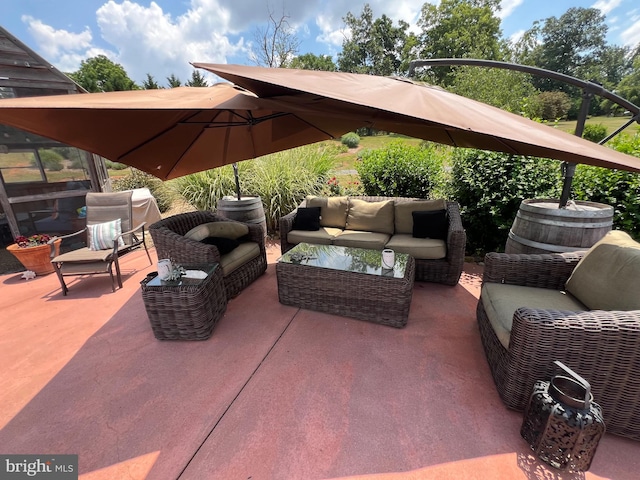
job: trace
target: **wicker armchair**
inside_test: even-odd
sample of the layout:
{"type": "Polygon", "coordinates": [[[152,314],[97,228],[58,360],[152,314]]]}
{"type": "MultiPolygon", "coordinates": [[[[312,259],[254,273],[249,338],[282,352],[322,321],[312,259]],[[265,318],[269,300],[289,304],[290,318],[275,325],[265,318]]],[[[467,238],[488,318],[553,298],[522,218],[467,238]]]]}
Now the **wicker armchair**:
{"type": "MultiPolygon", "coordinates": [[[[456,202],[447,202],[447,210],[449,225],[446,243],[447,247],[447,256],[442,259],[415,259],[415,281],[440,283],[453,286],[457,284],[462,273],[465,255],[466,239],[466,233],[463,227],[459,206],[456,202]]],[[[295,246],[287,241],[287,235],[293,228],[293,223],[297,209],[279,219],[279,225],[281,241],[281,250],[283,254],[295,246]]],[[[353,196],[349,198],[373,202],[388,200],[399,202],[419,200],[415,198],[372,196],[353,196]]],[[[303,200],[299,207],[303,207],[307,204],[303,200]]]]}
{"type": "MultiPolygon", "coordinates": [[[[233,221],[210,212],[202,211],[197,211],[174,215],[150,225],[149,229],[159,258],[170,258],[179,264],[188,265],[196,265],[206,263],[219,263],[221,258],[220,253],[216,247],[183,237],[187,232],[196,226],[207,223],[221,221],[233,221]]],[[[261,253],[223,278],[228,298],[232,298],[266,271],[267,265],[264,233],[260,224],[246,224],[249,229],[250,241],[257,242],[261,253]]]]}
{"type": "MultiPolygon", "coordinates": [[[[578,372],[590,382],[594,398],[602,407],[608,432],[640,441],[640,366],[640,311],[616,311],[590,310],[577,312],[528,308],[519,308],[515,311],[508,348],[503,346],[489,320],[481,295],[477,308],[477,316],[482,342],[498,393],[508,407],[519,410],[526,408],[535,380],[548,380],[554,373],[553,361],[559,360],[578,372]]],[[[553,289],[564,291],[565,284],[584,252],[558,254],[528,255],[492,253],[486,254],[483,284],[496,283],[553,289]]]]}

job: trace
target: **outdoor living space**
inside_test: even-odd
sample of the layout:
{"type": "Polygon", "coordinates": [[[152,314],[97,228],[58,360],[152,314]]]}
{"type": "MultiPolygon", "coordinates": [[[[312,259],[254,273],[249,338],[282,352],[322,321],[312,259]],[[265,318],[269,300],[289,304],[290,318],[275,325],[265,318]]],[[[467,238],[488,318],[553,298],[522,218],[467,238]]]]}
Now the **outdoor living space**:
{"type": "Polygon", "coordinates": [[[158,341],[153,335],[142,298],[140,282],[153,270],[143,250],[122,258],[123,288],[112,292],[107,276],[74,278],[65,297],[54,274],[24,281],[19,273],[0,276],[2,323],[0,378],[0,453],[78,454],[80,479],[319,479],[354,476],[358,478],[487,479],[636,478],[640,465],[640,443],[605,433],[588,473],[565,474],[540,463],[520,434],[523,413],[507,409],[497,394],[482,347],[475,314],[482,276],[482,265],[466,263],[458,286],[415,281],[407,326],[398,328],[282,305],[278,300],[275,263],[281,252],[278,243],[269,245],[267,271],[228,303],[227,310],[207,341],[158,341]]]}

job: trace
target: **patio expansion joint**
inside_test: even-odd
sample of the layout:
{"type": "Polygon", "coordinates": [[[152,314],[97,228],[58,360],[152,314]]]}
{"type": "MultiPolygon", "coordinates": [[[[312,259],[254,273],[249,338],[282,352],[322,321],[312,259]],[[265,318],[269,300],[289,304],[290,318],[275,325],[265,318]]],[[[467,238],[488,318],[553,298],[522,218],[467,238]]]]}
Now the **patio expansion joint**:
{"type": "Polygon", "coordinates": [[[268,358],[273,350],[287,331],[300,311],[299,307],[285,327],[256,367],[231,401],[215,424],[194,452],[176,478],[176,480],[180,479],[191,463],[208,440],[222,420],[224,419],[227,413],[235,403],[261,367],[268,358]]]}

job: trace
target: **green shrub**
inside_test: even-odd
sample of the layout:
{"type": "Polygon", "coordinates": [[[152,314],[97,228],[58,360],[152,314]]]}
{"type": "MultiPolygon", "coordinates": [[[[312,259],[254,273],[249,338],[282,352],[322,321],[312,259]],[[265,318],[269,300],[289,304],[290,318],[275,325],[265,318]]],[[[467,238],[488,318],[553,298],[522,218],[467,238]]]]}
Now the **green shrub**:
{"type": "Polygon", "coordinates": [[[457,148],[454,150],[450,182],[448,186],[448,196],[458,201],[461,207],[463,223],[467,232],[467,251],[473,253],[482,255],[489,251],[503,251],[509,231],[522,200],[529,198],[557,198],[560,192],[561,182],[559,163],[553,160],[517,156],[495,152],[457,148]]]}
{"type": "Polygon", "coordinates": [[[86,170],[87,168],[85,159],[80,155],[79,150],[75,149],[73,149],[76,153],[72,154],[71,156],[66,158],[71,161],[68,167],[68,168],[73,169],[81,169],[86,170]]]}
{"type": "Polygon", "coordinates": [[[60,171],[64,169],[63,157],[57,152],[52,149],[40,149],[38,153],[42,164],[45,169],[51,171],[60,171]]]}
{"type": "Polygon", "coordinates": [[[614,215],[613,219],[614,229],[620,229],[626,231],[635,238],[640,238],[640,174],[630,172],[580,164],[577,167],[572,186],[575,199],[604,203],[614,207],[614,215]]]}
{"type": "Polygon", "coordinates": [[[354,132],[350,132],[342,136],[341,140],[342,144],[343,144],[350,148],[357,148],[360,142],[360,136],[354,132]]]}
{"type": "MultiPolygon", "coordinates": [[[[333,164],[333,156],[335,149],[322,144],[301,147],[238,163],[239,176],[242,196],[260,196],[264,207],[268,232],[273,233],[277,230],[279,218],[293,210],[307,194],[320,194],[326,182],[329,171],[333,164]]],[[[237,195],[232,165],[222,167],[182,177],[175,180],[176,189],[193,206],[201,210],[215,210],[218,200],[226,195],[237,195]]]]}
{"type": "Polygon", "coordinates": [[[365,195],[429,198],[440,191],[444,181],[444,174],[443,167],[448,151],[430,144],[423,146],[412,146],[400,141],[393,141],[384,148],[362,152],[361,161],[356,163],[356,169],[359,175],[365,195]]]}
{"type": "Polygon", "coordinates": [[[125,164],[117,162],[114,162],[110,160],[105,160],[105,164],[108,169],[115,170],[123,170],[127,168],[129,168],[129,166],[125,164]]]}
{"type": "Polygon", "coordinates": [[[591,141],[597,143],[604,139],[607,135],[607,128],[602,124],[587,124],[584,126],[583,137],[584,138],[591,141]]]}
{"type": "Polygon", "coordinates": [[[531,116],[553,121],[559,119],[565,118],[569,112],[571,105],[570,97],[566,93],[557,91],[558,92],[547,91],[539,94],[533,99],[531,101],[530,109],[533,110],[529,112],[531,116]]]}
{"type": "Polygon", "coordinates": [[[112,179],[112,190],[117,191],[131,190],[138,188],[148,188],[155,199],[160,212],[166,212],[171,206],[174,201],[177,197],[176,193],[169,182],[164,182],[158,178],[134,168],[131,168],[130,172],[126,175],[116,179],[112,179]]]}
{"type": "Polygon", "coordinates": [[[613,138],[607,145],[609,145],[616,150],[633,156],[640,157],[640,132],[633,135],[622,133],[613,138]]]}

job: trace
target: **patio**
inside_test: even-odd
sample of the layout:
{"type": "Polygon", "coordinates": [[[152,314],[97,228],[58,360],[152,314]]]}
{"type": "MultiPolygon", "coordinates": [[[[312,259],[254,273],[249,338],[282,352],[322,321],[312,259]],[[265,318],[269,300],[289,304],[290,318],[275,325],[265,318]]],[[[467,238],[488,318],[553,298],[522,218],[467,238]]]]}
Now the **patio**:
{"type": "Polygon", "coordinates": [[[444,479],[448,478],[487,479],[636,478],[640,465],[640,443],[607,434],[602,440],[588,474],[562,474],[537,462],[519,432],[523,414],[506,409],[497,395],[482,348],[474,314],[481,280],[481,267],[467,263],[460,283],[454,287],[416,282],[407,327],[400,329],[284,306],[278,302],[274,263],[280,254],[278,245],[269,248],[267,272],[230,302],[211,339],[201,342],[159,342],[153,337],[140,292],[140,281],[154,269],[141,251],[122,258],[124,288],[112,294],[108,278],[99,276],[70,281],[69,297],[63,297],[55,274],[23,281],[18,273],[0,276],[0,308],[4,333],[0,341],[0,453],[78,453],[81,479],[317,479],[353,476],[360,478],[444,479]]]}

